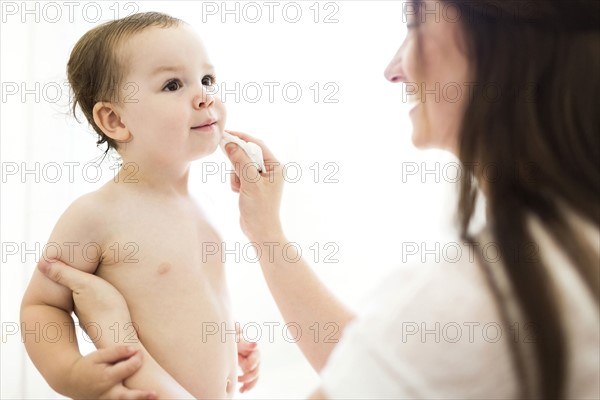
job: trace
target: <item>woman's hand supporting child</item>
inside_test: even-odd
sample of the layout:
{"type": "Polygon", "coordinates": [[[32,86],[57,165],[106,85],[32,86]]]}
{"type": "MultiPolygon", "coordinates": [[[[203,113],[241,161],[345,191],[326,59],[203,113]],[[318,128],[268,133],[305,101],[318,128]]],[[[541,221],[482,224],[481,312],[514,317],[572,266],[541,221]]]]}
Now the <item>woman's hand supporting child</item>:
{"type": "MultiPolygon", "coordinates": [[[[172,379],[152,358],[138,340],[136,331],[133,327],[125,299],[116,288],[104,280],[92,274],[85,273],[55,260],[49,262],[42,260],[37,267],[51,280],[64,286],[72,291],[75,308],[81,326],[84,327],[94,320],[94,326],[102,332],[110,332],[110,327],[117,323],[123,327],[131,327],[122,337],[127,338],[126,342],[117,344],[109,340],[109,335],[95,335],[95,345],[100,349],[80,359],[73,366],[70,387],[74,393],[85,393],[87,397],[102,399],[158,399],[156,393],[149,391],[127,389],[126,382],[142,367],[142,358],[146,357],[146,364],[150,363],[155,369],[154,376],[172,379]],[[94,315],[93,320],[90,314],[94,315]]],[[[242,385],[240,392],[246,392],[255,386],[259,378],[260,352],[256,344],[240,338],[238,345],[238,359],[242,374],[237,378],[242,385]]]]}

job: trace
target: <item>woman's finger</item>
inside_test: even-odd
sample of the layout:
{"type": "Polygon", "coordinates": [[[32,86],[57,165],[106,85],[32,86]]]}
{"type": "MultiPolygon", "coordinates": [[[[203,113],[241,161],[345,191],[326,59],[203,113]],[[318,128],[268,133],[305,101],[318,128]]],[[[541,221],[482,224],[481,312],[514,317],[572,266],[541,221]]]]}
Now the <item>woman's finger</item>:
{"type": "Polygon", "coordinates": [[[136,372],[137,372],[142,365],[142,352],[137,352],[128,359],[118,362],[108,368],[108,373],[111,378],[118,382],[124,380],[128,378],[136,372]]]}
{"type": "Polygon", "coordinates": [[[226,153],[231,162],[233,166],[235,171],[235,175],[239,177],[243,174],[244,166],[251,162],[252,162],[249,156],[235,143],[232,142],[225,145],[226,153]]]}
{"type": "Polygon", "coordinates": [[[239,193],[240,187],[241,187],[241,183],[238,177],[235,173],[229,173],[229,178],[232,191],[239,193]]]}
{"type": "Polygon", "coordinates": [[[94,361],[98,363],[102,363],[113,364],[125,360],[129,359],[137,353],[138,353],[138,350],[130,346],[116,345],[118,346],[112,346],[108,348],[97,350],[94,354],[93,352],[94,361]]]}
{"type": "Polygon", "coordinates": [[[89,274],[81,271],[69,266],[58,260],[53,260],[50,262],[46,260],[41,260],[38,265],[38,269],[48,277],[55,282],[70,289],[70,290],[74,292],[84,286],[86,280],[89,276],[89,274]]]}
{"type": "Polygon", "coordinates": [[[247,142],[252,142],[260,146],[262,150],[263,154],[263,158],[265,162],[265,167],[269,168],[267,164],[273,164],[278,162],[274,155],[266,145],[262,141],[251,136],[247,134],[241,132],[226,130],[226,132],[238,137],[247,142]]]}

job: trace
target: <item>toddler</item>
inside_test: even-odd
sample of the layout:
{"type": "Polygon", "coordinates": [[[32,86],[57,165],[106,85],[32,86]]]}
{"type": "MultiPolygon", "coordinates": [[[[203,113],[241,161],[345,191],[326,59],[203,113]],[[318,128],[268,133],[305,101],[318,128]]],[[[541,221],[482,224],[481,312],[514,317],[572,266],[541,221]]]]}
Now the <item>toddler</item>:
{"type": "MultiPolygon", "coordinates": [[[[236,334],[204,335],[206,326],[226,327],[234,332],[223,264],[219,255],[206,255],[201,252],[203,242],[220,243],[220,239],[188,191],[188,176],[191,162],[214,152],[222,138],[226,115],[224,105],[209,93],[215,82],[215,71],[199,38],[183,21],[158,13],[142,13],[106,23],[86,33],[74,47],[68,65],[68,78],[74,93],[73,113],[77,104],[100,137],[98,144],[106,143],[120,154],[124,163],[117,176],[98,190],[78,198],[58,220],[45,249],[45,257],[57,258],[79,269],[101,277],[117,288],[125,298],[140,342],[150,356],[144,358],[144,365],[137,375],[147,373],[146,362],[162,369],[188,392],[161,392],[175,397],[232,398],[237,378],[236,334]]],[[[70,332],[55,342],[26,340],[26,348],[36,366],[55,390],[68,394],[69,375],[81,357],[73,337],[72,293],[47,278],[36,269],[23,300],[21,317],[23,326],[57,324],[70,332]]],[[[127,327],[116,323],[104,328],[96,343],[97,347],[127,342],[127,327]]],[[[136,382],[151,386],[165,383],[148,376],[136,382]]]]}

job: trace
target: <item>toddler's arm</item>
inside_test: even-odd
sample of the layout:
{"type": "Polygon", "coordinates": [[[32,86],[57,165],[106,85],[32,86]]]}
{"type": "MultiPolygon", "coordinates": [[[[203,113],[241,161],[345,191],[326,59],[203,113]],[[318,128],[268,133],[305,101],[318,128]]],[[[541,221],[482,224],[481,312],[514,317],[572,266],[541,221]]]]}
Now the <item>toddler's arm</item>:
{"type": "MultiPolygon", "coordinates": [[[[81,322],[84,326],[92,321],[93,314],[99,330],[106,332],[117,322],[121,326],[131,326],[127,305],[123,297],[111,284],[96,276],[79,271],[60,262],[43,263],[39,269],[53,281],[60,284],[73,292],[73,299],[81,322]]],[[[128,344],[138,350],[139,356],[143,355],[143,363],[137,372],[127,374],[125,382],[126,386],[153,390],[159,398],[192,399],[191,395],[161,367],[138,341],[136,332],[132,329],[124,335],[118,335],[120,345],[128,344]]],[[[104,351],[113,351],[116,342],[111,342],[112,335],[101,335],[95,344],[104,351]]],[[[81,383],[89,385],[99,378],[93,376],[90,372],[93,368],[89,365],[81,368],[81,383]]],[[[93,397],[88,389],[85,397],[93,397]]],[[[137,393],[142,391],[133,390],[128,393],[137,393]]],[[[112,395],[108,398],[121,397],[112,395]]],[[[83,357],[81,362],[87,358],[83,357]]]]}
{"type": "MultiPolygon", "coordinates": [[[[112,342],[111,327],[131,327],[131,321],[126,302],[122,300],[122,307],[103,308],[102,297],[90,298],[87,294],[83,295],[89,304],[73,303],[73,295],[78,299],[80,294],[56,282],[60,277],[48,278],[36,267],[23,299],[21,309],[23,340],[30,358],[52,388],[60,393],[73,398],[114,398],[128,390],[121,381],[114,385],[115,375],[124,376],[127,387],[144,389],[126,392],[139,394],[151,389],[161,398],[192,398],[150,355],[139,343],[132,345],[139,350],[133,361],[120,368],[113,368],[108,364],[100,362],[97,354],[93,353],[83,358],[79,352],[71,313],[75,307],[82,326],[88,326],[88,332],[98,349],[111,348],[115,345],[129,345],[122,339],[119,343],[112,342]],[[34,336],[26,332],[54,332],[57,328],[59,334],[34,336]],[[122,372],[122,368],[130,368],[129,373],[122,372]],[[141,367],[135,372],[141,361],[141,367]]],[[[60,260],[79,270],[89,274],[90,281],[104,283],[114,291],[112,299],[121,294],[111,285],[93,275],[101,260],[103,244],[107,242],[103,206],[91,193],[75,201],[59,219],[44,250],[44,258],[60,260]]],[[[137,337],[134,331],[132,335],[116,335],[122,338],[137,337]]]]}
{"type": "MultiPolygon", "coordinates": [[[[23,298],[21,308],[21,320],[24,343],[30,358],[52,388],[62,394],[76,398],[86,396],[91,388],[87,386],[85,394],[77,391],[78,378],[81,372],[80,367],[85,367],[89,360],[84,360],[78,350],[74,324],[71,314],[73,307],[71,291],[47,278],[36,268],[23,298]]],[[[44,250],[43,257],[60,259],[87,273],[94,273],[100,259],[100,252],[94,251],[94,247],[99,246],[102,240],[99,227],[103,226],[98,215],[90,211],[94,209],[94,200],[89,194],[75,201],[59,219],[44,250]]]]}

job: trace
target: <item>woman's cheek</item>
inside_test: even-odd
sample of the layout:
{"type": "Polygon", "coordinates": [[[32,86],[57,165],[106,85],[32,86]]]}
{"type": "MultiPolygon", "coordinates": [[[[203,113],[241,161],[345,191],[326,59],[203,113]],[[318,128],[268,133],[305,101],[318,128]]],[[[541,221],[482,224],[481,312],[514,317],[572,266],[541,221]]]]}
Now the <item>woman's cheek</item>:
{"type": "Polygon", "coordinates": [[[401,55],[403,62],[403,71],[405,71],[407,82],[416,82],[416,57],[415,50],[414,39],[407,39],[407,43],[405,45],[401,55]]]}

